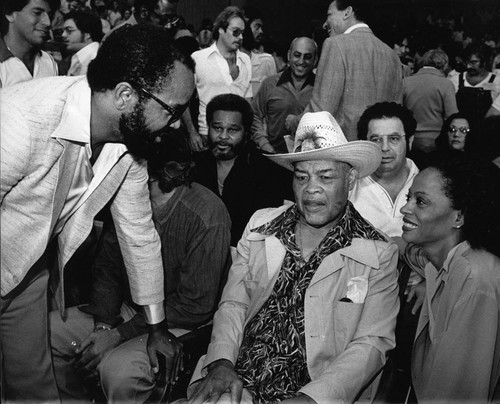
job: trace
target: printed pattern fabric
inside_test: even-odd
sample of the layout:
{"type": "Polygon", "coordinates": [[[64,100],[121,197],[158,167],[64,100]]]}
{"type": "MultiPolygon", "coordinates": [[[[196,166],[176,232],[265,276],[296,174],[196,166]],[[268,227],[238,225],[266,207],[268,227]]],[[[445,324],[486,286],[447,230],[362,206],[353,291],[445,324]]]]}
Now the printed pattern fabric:
{"type": "Polygon", "coordinates": [[[240,351],[235,367],[246,388],[252,393],[255,403],[272,403],[295,396],[298,390],[311,380],[307,368],[304,329],[304,298],[305,292],[315,272],[324,258],[339,249],[349,246],[355,237],[373,240],[384,240],[383,236],[361,217],[349,201],[345,212],[338,225],[331,229],[306,262],[303,258],[295,237],[295,227],[300,215],[295,205],[273,220],[251,231],[268,235],[275,234],[287,251],[279,274],[270,297],[255,316],[246,326],[240,351]]]}

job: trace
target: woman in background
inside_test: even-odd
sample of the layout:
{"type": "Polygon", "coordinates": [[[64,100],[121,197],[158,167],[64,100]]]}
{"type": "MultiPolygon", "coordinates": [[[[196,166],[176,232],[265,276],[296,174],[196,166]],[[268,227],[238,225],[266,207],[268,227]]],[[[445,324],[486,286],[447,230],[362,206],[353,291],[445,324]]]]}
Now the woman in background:
{"type": "Polygon", "coordinates": [[[468,121],[465,115],[459,112],[458,113],[452,114],[444,123],[440,134],[435,141],[438,153],[447,153],[451,150],[462,151],[467,151],[467,139],[469,138],[470,126],[468,121]]]}
{"type": "Polygon", "coordinates": [[[488,163],[473,160],[463,153],[450,153],[449,158],[433,162],[416,176],[407,198],[407,204],[400,210],[404,214],[403,239],[419,247],[427,263],[423,271],[426,281],[426,293],[421,312],[412,354],[412,367],[413,385],[418,402],[485,402],[498,400],[500,396],[498,385],[500,374],[500,208],[495,189],[499,185],[498,170],[488,163]]]}

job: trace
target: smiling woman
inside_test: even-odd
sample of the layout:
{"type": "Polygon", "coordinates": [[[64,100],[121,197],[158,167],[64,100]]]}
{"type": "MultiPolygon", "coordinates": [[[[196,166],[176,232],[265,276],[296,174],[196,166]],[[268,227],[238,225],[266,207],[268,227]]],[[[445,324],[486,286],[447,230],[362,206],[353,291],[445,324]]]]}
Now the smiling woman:
{"type": "Polygon", "coordinates": [[[407,203],[400,211],[404,214],[403,237],[407,242],[418,245],[428,261],[424,269],[426,281],[426,292],[413,349],[412,366],[413,384],[418,401],[457,401],[486,402],[500,398],[495,390],[500,377],[500,324],[498,320],[500,312],[500,211],[499,199],[494,187],[500,182],[498,169],[488,164],[468,158],[461,153],[454,152],[450,158],[432,164],[417,175],[409,192],[407,203]]]}

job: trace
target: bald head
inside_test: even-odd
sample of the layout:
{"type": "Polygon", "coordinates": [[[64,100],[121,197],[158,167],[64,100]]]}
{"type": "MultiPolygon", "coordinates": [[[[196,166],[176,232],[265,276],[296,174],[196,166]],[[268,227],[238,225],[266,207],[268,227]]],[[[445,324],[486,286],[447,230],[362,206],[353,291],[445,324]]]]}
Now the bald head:
{"type": "Polygon", "coordinates": [[[318,46],[313,39],[306,37],[300,37],[294,39],[291,44],[288,55],[292,76],[295,79],[302,79],[308,76],[312,71],[317,61],[318,46]]]}

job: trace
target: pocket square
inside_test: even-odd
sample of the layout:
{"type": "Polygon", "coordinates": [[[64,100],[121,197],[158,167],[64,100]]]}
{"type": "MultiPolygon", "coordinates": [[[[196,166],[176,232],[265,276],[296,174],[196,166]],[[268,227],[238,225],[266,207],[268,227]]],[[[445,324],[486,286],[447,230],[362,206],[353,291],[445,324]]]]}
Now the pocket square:
{"type": "Polygon", "coordinates": [[[368,290],[368,279],[364,276],[358,276],[349,279],[347,286],[347,293],[345,298],[349,300],[354,303],[363,303],[366,297],[368,290]]]}

